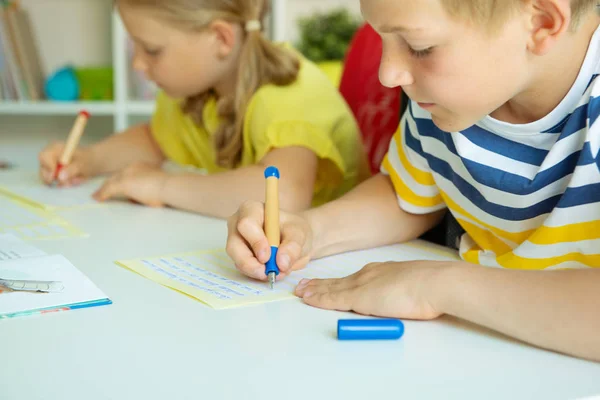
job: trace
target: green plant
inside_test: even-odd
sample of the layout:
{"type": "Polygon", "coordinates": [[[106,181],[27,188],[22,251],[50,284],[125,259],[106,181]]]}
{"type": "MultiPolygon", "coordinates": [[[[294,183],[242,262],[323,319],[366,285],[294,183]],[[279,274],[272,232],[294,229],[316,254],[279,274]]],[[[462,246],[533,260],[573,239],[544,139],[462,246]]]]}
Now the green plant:
{"type": "Polygon", "coordinates": [[[361,22],[347,10],[343,8],[339,8],[325,13],[316,13],[308,17],[300,18],[298,22],[300,33],[300,41],[298,45],[299,50],[308,58],[316,62],[335,60],[342,60],[345,56],[349,44],[354,34],[359,27],[361,22]]]}

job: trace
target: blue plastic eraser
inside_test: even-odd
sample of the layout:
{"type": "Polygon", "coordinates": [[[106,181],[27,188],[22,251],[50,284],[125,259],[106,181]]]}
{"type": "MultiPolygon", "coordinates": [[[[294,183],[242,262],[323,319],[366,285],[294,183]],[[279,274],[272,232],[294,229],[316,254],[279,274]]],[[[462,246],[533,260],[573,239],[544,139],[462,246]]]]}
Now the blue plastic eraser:
{"type": "Polygon", "coordinates": [[[395,340],[401,338],[404,332],[404,326],[401,320],[395,319],[342,319],[338,321],[337,332],[338,340],[395,340]]]}
{"type": "Polygon", "coordinates": [[[279,170],[275,167],[274,166],[270,166],[265,169],[264,174],[265,178],[274,177],[276,177],[278,180],[280,177],[279,170]]]}

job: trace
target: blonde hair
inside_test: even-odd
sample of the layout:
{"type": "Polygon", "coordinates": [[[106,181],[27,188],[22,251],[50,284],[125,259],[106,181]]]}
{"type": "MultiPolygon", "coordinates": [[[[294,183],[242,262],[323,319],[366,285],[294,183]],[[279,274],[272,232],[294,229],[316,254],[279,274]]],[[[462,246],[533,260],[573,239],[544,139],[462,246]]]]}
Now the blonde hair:
{"type": "MultiPolygon", "coordinates": [[[[498,28],[512,12],[518,11],[524,0],[441,0],[444,7],[450,15],[468,19],[477,24],[488,26],[492,31],[498,28]]],[[[600,4],[599,0],[571,0],[571,22],[570,27],[572,30],[577,28],[584,15],[596,7],[600,4]]]]}
{"type": "MultiPolygon", "coordinates": [[[[244,117],[251,98],[258,89],[265,84],[288,85],[296,80],[299,69],[299,60],[292,52],[269,41],[257,27],[261,26],[268,11],[268,0],[121,0],[131,5],[154,9],[167,21],[180,29],[198,31],[208,27],[210,23],[218,19],[241,25],[244,32],[244,42],[241,49],[235,95],[230,98],[218,98],[217,109],[222,122],[214,136],[214,142],[217,163],[221,166],[231,168],[239,164],[243,148],[243,133],[244,117]]],[[[202,111],[207,101],[216,94],[212,90],[186,99],[183,108],[198,123],[204,125],[202,111]]]]}

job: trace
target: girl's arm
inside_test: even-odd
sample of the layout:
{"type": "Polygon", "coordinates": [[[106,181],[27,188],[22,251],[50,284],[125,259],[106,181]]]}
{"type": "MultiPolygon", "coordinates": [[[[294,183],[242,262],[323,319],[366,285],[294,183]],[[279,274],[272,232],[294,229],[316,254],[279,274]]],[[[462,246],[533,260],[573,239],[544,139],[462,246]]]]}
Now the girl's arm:
{"type": "Polygon", "coordinates": [[[271,150],[258,164],[221,173],[206,176],[190,173],[169,175],[164,184],[162,203],[174,207],[217,217],[227,217],[234,213],[243,202],[247,200],[264,201],[265,187],[264,169],[270,165],[276,166],[280,171],[281,177],[279,184],[280,190],[280,207],[285,210],[292,211],[297,211],[309,208],[312,200],[317,170],[318,158],[311,150],[303,147],[288,147],[271,150]]]}
{"type": "Polygon", "coordinates": [[[165,157],[152,136],[149,124],[141,124],[132,127],[119,134],[115,134],[104,140],[88,148],[91,154],[91,164],[94,175],[110,174],[118,171],[133,163],[141,162],[154,165],[159,165],[164,161],[165,157]]]}

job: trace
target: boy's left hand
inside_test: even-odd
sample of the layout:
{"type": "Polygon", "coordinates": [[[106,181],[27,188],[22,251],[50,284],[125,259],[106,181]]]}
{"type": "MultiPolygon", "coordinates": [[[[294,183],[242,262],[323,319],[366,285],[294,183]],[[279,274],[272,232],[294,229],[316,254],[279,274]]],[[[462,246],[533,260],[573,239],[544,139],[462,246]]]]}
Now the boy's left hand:
{"type": "Polygon", "coordinates": [[[444,283],[438,284],[440,272],[444,269],[444,263],[428,261],[412,261],[410,262],[390,262],[369,264],[354,274],[344,278],[336,279],[325,279],[301,280],[294,293],[303,299],[308,305],[326,309],[333,309],[343,311],[354,311],[360,314],[387,317],[425,320],[437,318],[444,313],[435,307],[439,288],[443,287],[444,283]]]}
{"type": "Polygon", "coordinates": [[[159,167],[143,163],[136,163],[115,174],[106,180],[102,187],[95,192],[93,196],[97,201],[105,201],[112,198],[124,197],[147,206],[156,207],[160,207],[164,206],[163,197],[163,193],[168,174],[159,167]]]}

